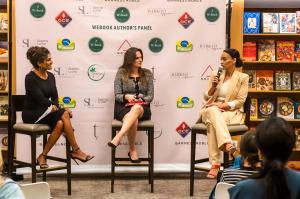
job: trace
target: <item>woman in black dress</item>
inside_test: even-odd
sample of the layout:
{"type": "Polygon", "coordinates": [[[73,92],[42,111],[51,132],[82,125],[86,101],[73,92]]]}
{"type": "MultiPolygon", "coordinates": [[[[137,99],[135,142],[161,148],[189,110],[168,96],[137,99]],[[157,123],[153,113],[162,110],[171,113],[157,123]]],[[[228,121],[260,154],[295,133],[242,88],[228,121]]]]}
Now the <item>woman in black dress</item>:
{"type": "Polygon", "coordinates": [[[132,162],[136,163],[140,162],[137,151],[135,145],[135,141],[137,130],[138,121],[145,120],[149,120],[151,117],[150,104],[153,99],[154,93],[153,80],[153,76],[150,70],[141,67],[143,60],[143,53],[141,49],[136,48],[132,47],[127,50],[125,54],[123,65],[119,69],[116,75],[114,83],[115,101],[115,105],[114,118],[123,122],[122,128],[119,132],[108,145],[111,147],[116,148],[119,144],[123,136],[127,134],[130,150],[128,154],[132,162]]]}
{"type": "Polygon", "coordinates": [[[24,109],[22,113],[22,118],[24,123],[36,123],[49,125],[52,131],[45,146],[42,153],[38,156],[37,160],[41,168],[48,168],[46,160],[46,156],[50,150],[54,145],[62,133],[64,132],[72,148],[72,152],[71,156],[78,165],[76,159],[85,162],[91,160],[94,156],[87,155],[80,149],[76,141],[73,128],[70,119],[72,116],[72,112],[66,108],[59,108],[58,99],[58,95],[54,75],[47,71],[52,69],[52,61],[50,52],[47,48],[35,46],[29,48],[27,52],[27,58],[33,66],[33,70],[26,75],[25,80],[26,98],[24,104],[24,109]],[[51,105],[52,107],[51,113],[37,122],[40,117],[51,105]]]}

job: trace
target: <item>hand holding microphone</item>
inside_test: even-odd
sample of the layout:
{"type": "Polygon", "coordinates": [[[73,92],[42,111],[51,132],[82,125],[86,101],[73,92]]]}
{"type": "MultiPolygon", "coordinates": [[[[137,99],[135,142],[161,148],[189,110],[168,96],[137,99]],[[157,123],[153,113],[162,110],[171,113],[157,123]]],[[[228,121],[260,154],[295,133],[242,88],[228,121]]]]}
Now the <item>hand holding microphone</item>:
{"type": "Polygon", "coordinates": [[[213,77],[212,84],[213,87],[216,87],[218,85],[220,76],[223,71],[223,68],[221,67],[220,66],[217,72],[217,75],[213,77]]]}

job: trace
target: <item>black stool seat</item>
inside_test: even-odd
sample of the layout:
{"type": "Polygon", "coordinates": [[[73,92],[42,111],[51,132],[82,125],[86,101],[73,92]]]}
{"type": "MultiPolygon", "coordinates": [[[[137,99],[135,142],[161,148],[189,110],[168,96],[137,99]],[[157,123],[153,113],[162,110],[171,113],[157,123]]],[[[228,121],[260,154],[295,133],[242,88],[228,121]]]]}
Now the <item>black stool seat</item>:
{"type": "MultiPolygon", "coordinates": [[[[112,148],[111,155],[111,191],[113,194],[114,190],[114,182],[116,174],[115,171],[115,167],[122,167],[137,166],[148,167],[148,176],[149,184],[151,184],[151,190],[152,194],[154,190],[153,181],[154,159],[154,124],[151,120],[147,120],[145,121],[140,121],[138,124],[138,131],[146,131],[146,132],[148,136],[148,153],[147,157],[140,157],[141,162],[139,163],[133,163],[131,162],[129,157],[123,158],[125,157],[116,157],[116,149],[112,148]]],[[[118,130],[120,130],[122,126],[122,122],[117,120],[113,120],[112,123],[112,140],[115,136],[118,130]]]]}

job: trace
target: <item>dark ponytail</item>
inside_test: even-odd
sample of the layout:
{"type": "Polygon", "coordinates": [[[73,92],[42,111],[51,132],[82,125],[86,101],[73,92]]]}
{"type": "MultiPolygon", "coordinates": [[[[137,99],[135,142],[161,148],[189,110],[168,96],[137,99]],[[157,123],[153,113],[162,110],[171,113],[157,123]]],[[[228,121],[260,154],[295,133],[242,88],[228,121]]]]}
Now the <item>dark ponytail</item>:
{"type": "Polygon", "coordinates": [[[236,61],[235,66],[237,67],[241,67],[243,66],[243,62],[240,56],[240,54],[238,50],[231,48],[227,48],[229,49],[224,49],[226,50],[222,51],[230,55],[231,57],[236,59],[236,61]]]}
{"type": "Polygon", "coordinates": [[[295,135],[292,126],[288,122],[281,118],[277,117],[272,117],[259,124],[257,128],[256,137],[257,146],[261,151],[264,156],[263,166],[261,171],[257,178],[264,178],[266,194],[266,199],[291,199],[291,194],[287,184],[287,180],[285,174],[285,165],[294,147],[295,143],[295,135]]]}

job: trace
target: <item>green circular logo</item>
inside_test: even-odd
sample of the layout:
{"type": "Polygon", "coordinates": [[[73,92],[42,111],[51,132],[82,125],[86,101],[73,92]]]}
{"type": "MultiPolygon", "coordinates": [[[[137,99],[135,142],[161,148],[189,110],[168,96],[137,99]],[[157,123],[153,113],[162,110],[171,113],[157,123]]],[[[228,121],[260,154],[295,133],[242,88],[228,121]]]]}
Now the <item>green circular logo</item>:
{"type": "Polygon", "coordinates": [[[32,16],[36,18],[40,18],[44,16],[46,12],[46,9],[44,5],[38,2],[34,3],[33,3],[30,8],[30,12],[32,16]]]}
{"type": "Polygon", "coordinates": [[[104,44],[101,38],[97,37],[94,37],[90,39],[89,42],[89,47],[91,51],[95,52],[99,52],[103,49],[104,45],[104,44]]]}
{"type": "Polygon", "coordinates": [[[105,70],[103,66],[98,64],[95,64],[91,65],[88,69],[87,73],[89,78],[94,81],[98,81],[102,79],[103,79],[103,78],[105,75],[105,70]]]}
{"type": "Polygon", "coordinates": [[[123,23],[127,22],[128,21],[130,17],[130,13],[128,9],[124,7],[120,7],[116,9],[115,13],[115,17],[118,22],[123,23]]]}
{"type": "Polygon", "coordinates": [[[163,41],[159,38],[152,38],[149,42],[148,47],[149,45],[149,49],[153,52],[156,53],[160,52],[163,48],[163,41]]]}
{"type": "Polygon", "coordinates": [[[214,22],[218,20],[220,15],[220,14],[219,10],[215,7],[210,7],[206,10],[205,14],[205,18],[210,22],[214,22]]]}

